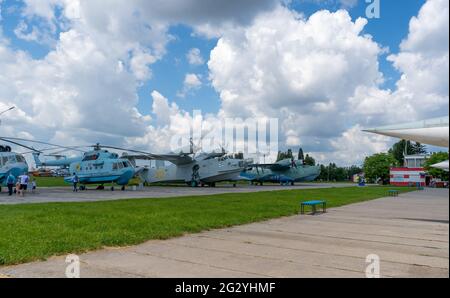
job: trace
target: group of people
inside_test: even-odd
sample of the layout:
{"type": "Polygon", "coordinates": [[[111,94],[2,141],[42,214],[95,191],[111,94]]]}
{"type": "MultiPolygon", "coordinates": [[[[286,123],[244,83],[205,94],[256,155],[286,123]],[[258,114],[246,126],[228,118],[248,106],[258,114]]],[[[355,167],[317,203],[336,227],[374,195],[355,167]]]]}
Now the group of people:
{"type": "Polygon", "coordinates": [[[20,176],[16,178],[15,176],[10,173],[6,179],[6,183],[8,188],[8,196],[12,196],[14,192],[17,195],[22,197],[26,194],[25,193],[29,188],[29,184],[30,184],[32,192],[35,192],[37,185],[36,180],[34,179],[30,181],[30,177],[26,174],[20,175],[20,176]]]}

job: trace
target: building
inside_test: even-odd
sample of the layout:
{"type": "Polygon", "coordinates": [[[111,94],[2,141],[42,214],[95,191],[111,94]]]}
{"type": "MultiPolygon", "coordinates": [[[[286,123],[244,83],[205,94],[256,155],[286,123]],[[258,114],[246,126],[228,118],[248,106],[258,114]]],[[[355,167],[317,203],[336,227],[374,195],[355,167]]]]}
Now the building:
{"type": "Polygon", "coordinates": [[[390,168],[390,184],[397,186],[406,186],[417,185],[419,182],[422,187],[427,185],[428,176],[423,168],[410,168],[403,167],[399,168],[390,168]]]}
{"type": "Polygon", "coordinates": [[[431,156],[430,155],[420,154],[416,155],[408,155],[404,157],[405,161],[404,163],[404,167],[409,168],[423,168],[427,159],[431,156]]]}

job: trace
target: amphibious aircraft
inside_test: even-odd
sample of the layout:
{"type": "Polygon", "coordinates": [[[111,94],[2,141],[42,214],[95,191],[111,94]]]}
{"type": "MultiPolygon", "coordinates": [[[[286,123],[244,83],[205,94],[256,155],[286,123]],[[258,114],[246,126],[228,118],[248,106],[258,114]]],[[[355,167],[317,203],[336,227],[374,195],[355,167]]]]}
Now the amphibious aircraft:
{"type": "Polygon", "coordinates": [[[271,182],[283,184],[289,184],[293,185],[297,182],[312,181],[316,179],[320,174],[320,167],[304,165],[302,160],[285,159],[272,164],[259,164],[249,165],[249,168],[241,173],[239,179],[246,180],[263,185],[264,182],[271,182]]]}
{"type": "MultiPolygon", "coordinates": [[[[422,143],[442,147],[449,148],[449,117],[437,118],[421,121],[381,127],[363,130],[366,132],[374,133],[378,134],[422,143]]],[[[435,165],[436,167],[449,171],[449,162],[445,160],[445,162],[435,165]]]]}
{"type": "Polygon", "coordinates": [[[213,187],[219,182],[226,181],[236,181],[240,174],[246,167],[247,164],[245,160],[227,157],[225,151],[217,152],[196,154],[191,140],[190,153],[159,154],[145,153],[138,155],[131,155],[127,157],[134,162],[134,160],[147,160],[166,161],[172,164],[167,166],[158,164],[156,168],[146,168],[141,172],[140,177],[148,183],[185,183],[193,187],[202,186],[207,185],[213,187]]]}
{"type": "Polygon", "coordinates": [[[193,187],[208,185],[215,188],[216,183],[224,181],[236,181],[240,174],[246,167],[244,160],[225,157],[226,153],[205,153],[197,156],[192,156],[185,154],[176,154],[154,155],[155,154],[137,156],[133,156],[134,159],[154,160],[167,161],[172,164],[168,166],[161,166],[154,168],[146,168],[141,174],[141,178],[148,183],[185,183],[193,187]]]}

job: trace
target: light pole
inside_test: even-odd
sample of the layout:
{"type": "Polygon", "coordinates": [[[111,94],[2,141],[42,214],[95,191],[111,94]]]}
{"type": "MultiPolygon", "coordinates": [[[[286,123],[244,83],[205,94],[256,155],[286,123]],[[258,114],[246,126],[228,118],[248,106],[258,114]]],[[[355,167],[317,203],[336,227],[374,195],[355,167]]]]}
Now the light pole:
{"type": "MultiPolygon", "coordinates": [[[[15,109],[15,106],[13,106],[9,108],[1,112],[0,111],[0,116],[5,113],[14,109],[15,109]]],[[[0,126],[1,124],[1,118],[0,120],[0,126]]]]}

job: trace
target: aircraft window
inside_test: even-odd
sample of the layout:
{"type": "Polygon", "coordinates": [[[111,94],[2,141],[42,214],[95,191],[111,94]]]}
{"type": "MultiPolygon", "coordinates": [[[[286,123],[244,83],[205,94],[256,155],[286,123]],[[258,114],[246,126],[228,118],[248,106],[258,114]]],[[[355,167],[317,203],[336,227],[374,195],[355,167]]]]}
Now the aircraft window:
{"type": "Polygon", "coordinates": [[[118,169],[118,167],[117,163],[113,163],[112,168],[114,171],[118,169]]]}
{"type": "Polygon", "coordinates": [[[125,166],[121,163],[118,163],[118,168],[121,169],[125,166]]]}
{"type": "Polygon", "coordinates": [[[3,165],[7,164],[8,160],[8,158],[4,156],[4,157],[1,158],[1,164],[3,165]]]}
{"type": "Polygon", "coordinates": [[[17,162],[21,162],[21,163],[25,162],[25,161],[24,157],[20,155],[16,155],[16,158],[17,162]]]}
{"type": "Polygon", "coordinates": [[[129,166],[127,162],[123,162],[123,166],[126,168],[129,166]]]}
{"type": "Polygon", "coordinates": [[[8,156],[8,158],[9,162],[13,163],[17,161],[16,160],[15,156],[8,156]]]}
{"type": "Polygon", "coordinates": [[[97,160],[99,158],[99,154],[95,154],[93,155],[89,155],[84,157],[82,161],[88,161],[97,160]]]}

